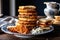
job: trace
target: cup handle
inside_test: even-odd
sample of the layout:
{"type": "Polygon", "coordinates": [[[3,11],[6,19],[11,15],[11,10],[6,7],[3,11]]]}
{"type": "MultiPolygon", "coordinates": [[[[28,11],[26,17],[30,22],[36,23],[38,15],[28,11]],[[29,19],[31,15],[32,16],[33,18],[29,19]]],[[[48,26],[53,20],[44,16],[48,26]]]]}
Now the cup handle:
{"type": "Polygon", "coordinates": [[[59,12],[60,10],[60,3],[57,3],[58,6],[59,4],[59,12]]]}

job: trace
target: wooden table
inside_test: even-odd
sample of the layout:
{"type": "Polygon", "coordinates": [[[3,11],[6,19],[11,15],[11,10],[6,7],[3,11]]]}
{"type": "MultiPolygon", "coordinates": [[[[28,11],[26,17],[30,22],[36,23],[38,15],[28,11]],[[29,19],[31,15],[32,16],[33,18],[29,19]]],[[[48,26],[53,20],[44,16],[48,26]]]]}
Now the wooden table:
{"type": "MultiPolygon", "coordinates": [[[[18,38],[12,35],[7,34],[3,33],[0,34],[0,40],[60,40],[60,26],[58,25],[53,25],[54,29],[55,30],[51,32],[43,35],[36,36],[33,38],[26,39],[24,38],[18,38]]],[[[39,16],[39,18],[40,18],[40,17],[39,16]]]]}

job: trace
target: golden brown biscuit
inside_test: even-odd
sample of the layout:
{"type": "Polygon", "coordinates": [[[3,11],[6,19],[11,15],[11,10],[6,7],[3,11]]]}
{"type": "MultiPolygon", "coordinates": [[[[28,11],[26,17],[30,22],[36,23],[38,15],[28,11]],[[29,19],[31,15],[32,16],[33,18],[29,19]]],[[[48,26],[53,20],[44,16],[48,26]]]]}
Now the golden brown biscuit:
{"type": "Polygon", "coordinates": [[[21,25],[27,26],[25,27],[32,26],[30,27],[36,26],[36,24],[32,25],[34,24],[27,24],[17,23],[16,25],[20,24],[18,25],[22,26],[21,25]]]}
{"type": "Polygon", "coordinates": [[[32,9],[27,9],[21,10],[23,9],[18,9],[18,12],[23,11],[37,11],[32,9]]]}
{"type": "Polygon", "coordinates": [[[36,13],[36,11],[32,11],[24,10],[18,10],[19,13],[36,13]]]}
{"type": "Polygon", "coordinates": [[[49,27],[51,25],[41,24],[38,26],[43,27],[49,27]]]}
{"type": "Polygon", "coordinates": [[[18,18],[28,18],[33,19],[37,19],[37,16],[27,16],[23,15],[25,16],[21,15],[18,15],[18,18]]]}
{"type": "Polygon", "coordinates": [[[30,24],[35,25],[37,23],[33,23],[29,22],[31,23],[27,22],[22,23],[24,22],[18,22],[18,23],[28,25],[28,24],[32,25],[30,24]]]}
{"type": "Polygon", "coordinates": [[[60,21],[60,16],[55,16],[55,20],[60,21]]]}
{"type": "Polygon", "coordinates": [[[23,17],[21,18],[26,17],[34,17],[34,18],[38,16],[36,15],[18,15],[18,18],[23,17]]]}
{"type": "Polygon", "coordinates": [[[18,18],[18,20],[29,21],[37,21],[37,19],[33,19],[27,18],[18,18]]]}
{"type": "Polygon", "coordinates": [[[23,22],[30,23],[36,23],[36,21],[32,21],[24,20],[20,20],[17,22],[21,22],[25,23],[23,22]]]}
{"type": "Polygon", "coordinates": [[[19,13],[19,15],[23,15],[21,14],[26,15],[37,15],[37,13],[19,13]]]}
{"type": "Polygon", "coordinates": [[[36,7],[32,5],[29,5],[25,6],[19,6],[19,9],[23,10],[26,9],[36,9],[36,7]]]}
{"type": "Polygon", "coordinates": [[[55,18],[53,21],[53,24],[60,24],[60,21],[56,20],[55,18]]]}
{"type": "Polygon", "coordinates": [[[45,29],[46,30],[50,30],[50,27],[40,27],[44,30],[45,29]]]}
{"type": "Polygon", "coordinates": [[[39,19],[39,22],[43,23],[42,22],[44,23],[53,21],[49,19],[39,19]]]}

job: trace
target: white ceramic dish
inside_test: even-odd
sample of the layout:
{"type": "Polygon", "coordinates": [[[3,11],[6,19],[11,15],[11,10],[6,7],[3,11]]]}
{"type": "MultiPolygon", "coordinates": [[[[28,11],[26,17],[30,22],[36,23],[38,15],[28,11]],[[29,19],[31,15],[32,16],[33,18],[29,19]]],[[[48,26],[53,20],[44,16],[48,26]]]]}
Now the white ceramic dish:
{"type": "Polygon", "coordinates": [[[1,29],[2,31],[8,34],[11,34],[17,37],[24,38],[29,38],[39,35],[48,33],[53,31],[54,29],[54,27],[52,26],[49,27],[52,29],[42,32],[43,33],[32,34],[33,33],[25,34],[21,34],[12,32],[7,29],[7,26],[11,25],[9,26],[16,25],[14,24],[10,23],[12,24],[7,24],[2,26],[1,29]]]}

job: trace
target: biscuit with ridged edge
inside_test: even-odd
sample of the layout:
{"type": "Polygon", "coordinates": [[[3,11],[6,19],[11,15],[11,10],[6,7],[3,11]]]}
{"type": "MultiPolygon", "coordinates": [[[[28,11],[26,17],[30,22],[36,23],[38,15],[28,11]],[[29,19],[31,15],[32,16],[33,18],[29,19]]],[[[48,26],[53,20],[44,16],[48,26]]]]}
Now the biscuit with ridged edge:
{"type": "Polygon", "coordinates": [[[19,6],[19,9],[23,10],[26,9],[36,9],[36,7],[32,5],[29,5],[25,6],[19,6]]]}
{"type": "Polygon", "coordinates": [[[33,19],[27,18],[18,18],[18,20],[29,21],[37,21],[37,19],[33,19]]]}

